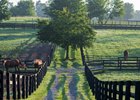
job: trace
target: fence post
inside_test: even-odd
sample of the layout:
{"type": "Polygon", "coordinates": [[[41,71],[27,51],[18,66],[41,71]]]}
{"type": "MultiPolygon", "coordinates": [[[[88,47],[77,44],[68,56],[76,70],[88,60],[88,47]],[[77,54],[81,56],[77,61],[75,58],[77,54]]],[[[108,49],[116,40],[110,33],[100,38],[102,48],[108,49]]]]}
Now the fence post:
{"type": "Polygon", "coordinates": [[[140,100],[140,81],[136,81],[138,82],[135,82],[135,100],[140,100]]]}
{"type": "Polygon", "coordinates": [[[104,100],[107,100],[107,96],[108,88],[108,82],[105,82],[105,89],[104,96],[104,100]]]}
{"type": "Polygon", "coordinates": [[[33,94],[34,88],[34,76],[31,77],[32,83],[32,90],[31,88],[33,94]]]}
{"type": "Polygon", "coordinates": [[[124,85],[123,81],[120,81],[119,84],[119,100],[123,100],[123,83],[124,85]]]}
{"type": "Polygon", "coordinates": [[[116,99],[117,91],[117,82],[113,82],[113,99],[115,100],[116,99]]]}
{"type": "Polygon", "coordinates": [[[20,75],[17,75],[17,89],[18,95],[18,99],[21,99],[20,94],[20,75]]]}
{"type": "Polygon", "coordinates": [[[7,94],[6,98],[9,99],[10,99],[10,87],[9,84],[10,86],[9,82],[10,84],[9,79],[9,74],[10,73],[6,72],[6,88],[7,94]]]}
{"type": "Polygon", "coordinates": [[[25,76],[22,76],[22,98],[25,99],[25,76]]]}
{"type": "Polygon", "coordinates": [[[125,100],[130,100],[131,95],[130,91],[131,81],[126,81],[126,89],[125,100]]]}
{"type": "Polygon", "coordinates": [[[28,98],[28,90],[29,92],[28,86],[29,88],[28,81],[28,76],[26,76],[26,98],[28,98]]]}
{"type": "Polygon", "coordinates": [[[2,90],[4,89],[3,82],[3,71],[0,70],[0,100],[3,100],[4,91],[2,90]]]}
{"type": "Polygon", "coordinates": [[[38,72],[36,78],[37,76],[37,89],[39,85],[39,74],[38,72]]]}
{"type": "Polygon", "coordinates": [[[31,83],[32,79],[31,81],[31,75],[29,78],[29,95],[31,95],[32,91],[31,93],[32,86],[31,88],[32,85],[32,81],[31,83]]]}
{"type": "Polygon", "coordinates": [[[13,86],[13,99],[16,99],[16,75],[14,74],[12,74],[13,86]]]}
{"type": "Polygon", "coordinates": [[[109,82],[109,100],[112,100],[112,96],[111,98],[112,94],[111,96],[112,92],[112,82],[109,82]]]}
{"type": "Polygon", "coordinates": [[[98,79],[95,79],[95,98],[98,100],[99,100],[99,96],[98,91],[99,93],[98,89],[98,85],[99,83],[98,79]]]}

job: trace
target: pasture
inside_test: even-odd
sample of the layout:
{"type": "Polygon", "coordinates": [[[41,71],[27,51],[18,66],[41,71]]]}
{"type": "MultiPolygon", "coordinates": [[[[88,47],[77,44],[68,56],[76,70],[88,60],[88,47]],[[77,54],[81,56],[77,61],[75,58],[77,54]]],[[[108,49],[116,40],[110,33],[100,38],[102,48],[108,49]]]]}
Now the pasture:
{"type": "Polygon", "coordinates": [[[3,57],[10,57],[8,56],[12,57],[16,56],[19,52],[28,47],[27,45],[34,43],[35,39],[36,40],[35,36],[36,30],[32,30],[30,29],[26,30],[22,29],[15,29],[17,30],[11,29],[0,29],[0,53],[2,56],[3,57]]]}
{"type": "Polygon", "coordinates": [[[119,71],[120,70],[116,71],[104,71],[104,73],[99,74],[95,75],[97,78],[103,81],[129,81],[127,80],[132,81],[140,81],[140,70],[123,70],[119,71]]]}
{"type": "MultiPolygon", "coordinates": [[[[21,29],[15,29],[17,30],[7,28],[5,29],[0,29],[0,54],[2,58],[15,58],[20,57],[21,59],[23,58],[19,56],[22,55],[28,55],[23,53],[29,51],[29,49],[36,45],[38,42],[37,43],[35,35],[37,31],[38,30],[26,29],[27,30],[21,29]]],[[[14,72],[16,70],[14,69],[10,69],[10,71],[14,72]]],[[[29,68],[29,72],[31,70],[32,72],[33,68],[31,68],[30,70],[29,68]]],[[[0,69],[3,70],[2,66],[1,65],[0,69]]],[[[21,71],[25,71],[25,69],[21,69],[21,71]]],[[[36,69],[33,70],[36,71],[36,69]]]]}
{"type": "Polygon", "coordinates": [[[96,59],[104,57],[106,58],[107,57],[121,57],[123,56],[123,52],[124,50],[128,50],[129,54],[129,56],[140,56],[140,44],[139,46],[140,40],[140,31],[138,30],[96,30],[97,34],[96,35],[96,39],[93,43],[93,46],[89,48],[87,48],[85,54],[87,55],[91,55],[96,59]]]}
{"type": "MultiPolygon", "coordinates": [[[[46,99],[51,100],[49,99],[66,100],[73,100],[77,99],[82,100],[94,100],[94,97],[89,87],[86,79],[84,73],[84,66],[82,65],[80,51],[79,49],[76,50],[70,49],[70,60],[64,60],[65,52],[63,48],[57,47],[51,64],[48,68],[48,71],[39,87],[27,100],[42,99],[46,99]]],[[[93,55],[94,58],[97,59],[101,57],[115,57],[122,56],[124,50],[128,49],[130,57],[131,56],[140,56],[140,48],[139,44],[140,40],[139,41],[140,35],[140,31],[132,30],[96,30],[97,34],[96,39],[93,43],[93,47],[85,49],[85,54],[88,55],[93,55]]],[[[40,43],[36,40],[35,36],[36,30],[29,30],[15,29],[17,30],[9,29],[0,29],[1,47],[0,49],[2,57],[14,57],[21,56],[18,54],[26,54],[33,53],[31,54],[27,56],[30,57],[34,57],[34,55],[31,55],[35,52],[38,52],[38,55],[43,56],[47,48],[45,50],[45,46],[41,46],[42,50],[44,50],[44,53],[39,52],[37,48],[39,48],[40,43]],[[36,48],[33,47],[35,46],[36,48]]],[[[139,71],[134,71],[130,72],[125,71],[111,72],[105,71],[105,73],[97,75],[102,81],[102,79],[111,80],[118,80],[122,79],[124,80],[133,79],[135,80],[140,79],[138,76],[139,76],[139,71]],[[120,77],[116,77],[120,75],[122,75],[120,77]],[[120,78],[123,77],[123,76],[127,76],[123,78],[120,78]]]]}
{"type": "Polygon", "coordinates": [[[6,23],[36,23],[38,19],[46,19],[48,18],[36,17],[31,17],[25,16],[27,17],[22,17],[18,16],[20,17],[16,16],[18,17],[12,17],[8,20],[4,21],[6,23]]]}

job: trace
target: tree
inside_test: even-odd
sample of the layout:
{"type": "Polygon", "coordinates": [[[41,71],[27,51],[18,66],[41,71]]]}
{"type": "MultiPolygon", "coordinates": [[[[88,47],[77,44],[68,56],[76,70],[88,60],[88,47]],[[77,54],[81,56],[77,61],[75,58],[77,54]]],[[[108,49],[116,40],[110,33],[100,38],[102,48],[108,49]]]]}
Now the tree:
{"type": "Polygon", "coordinates": [[[95,17],[98,18],[98,23],[103,24],[105,19],[105,24],[109,19],[113,19],[114,17],[118,17],[123,14],[123,1],[121,0],[87,0],[88,9],[89,13],[88,11],[89,16],[91,19],[95,17]]]}
{"type": "Polygon", "coordinates": [[[125,20],[133,18],[134,14],[134,7],[132,3],[125,3],[124,6],[124,18],[125,20]]]}
{"type": "Polygon", "coordinates": [[[0,21],[9,19],[10,17],[10,13],[8,9],[8,4],[7,0],[0,0],[0,21]]]}
{"type": "MultiPolygon", "coordinates": [[[[68,4],[62,7],[62,5],[57,5],[61,8],[57,9],[54,9],[50,11],[52,12],[50,16],[52,16],[52,20],[50,24],[43,29],[38,32],[38,39],[42,41],[47,42],[47,41],[52,42],[64,48],[65,48],[66,52],[66,59],[70,58],[69,57],[69,48],[70,46],[74,48],[75,49],[79,48],[83,49],[82,48],[87,46],[91,46],[92,43],[94,38],[95,33],[92,28],[91,28],[89,19],[87,16],[86,9],[82,9],[85,8],[86,8],[84,2],[83,4],[82,0],[64,0],[68,2],[66,3],[65,1],[65,4],[68,4]],[[72,6],[73,5],[75,6],[72,6]]],[[[62,0],[58,2],[56,3],[60,3],[59,2],[63,3],[63,1],[62,0]]],[[[57,7],[56,5],[55,8],[57,7]]],[[[59,0],[55,0],[57,1],[59,0]]]]}
{"type": "Polygon", "coordinates": [[[86,9],[85,5],[82,4],[81,6],[81,3],[83,3],[82,0],[76,1],[78,0],[50,0],[50,5],[48,6],[44,9],[45,13],[46,14],[50,16],[52,18],[54,18],[56,16],[54,12],[56,10],[62,11],[64,8],[68,8],[68,10],[72,13],[76,13],[81,11],[82,12],[88,13],[84,11],[87,11],[87,7],[86,9]],[[79,4],[80,3],[80,6],[79,4]]]}
{"type": "Polygon", "coordinates": [[[17,6],[12,7],[10,10],[13,16],[34,16],[35,14],[35,9],[34,4],[32,0],[22,0],[18,2],[17,6]]]}
{"type": "Polygon", "coordinates": [[[45,17],[47,15],[44,14],[44,10],[42,9],[45,9],[46,5],[45,3],[41,3],[41,1],[40,0],[36,2],[36,12],[37,16],[41,17],[45,17]]]}
{"type": "Polygon", "coordinates": [[[134,19],[136,20],[140,20],[140,10],[136,10],[134,14],[134,19]]]}

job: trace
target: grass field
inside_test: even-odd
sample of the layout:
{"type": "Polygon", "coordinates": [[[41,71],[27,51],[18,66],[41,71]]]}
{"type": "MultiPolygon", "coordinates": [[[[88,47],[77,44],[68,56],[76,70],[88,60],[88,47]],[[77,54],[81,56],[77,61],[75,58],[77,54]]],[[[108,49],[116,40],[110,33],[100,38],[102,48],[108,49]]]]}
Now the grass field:
{"type": "Polygon", "coordinates": [[[94,75],[99,79],[105,81],[129,81],[127,80],[132,81],[137,81],[135,80],[140,81],[140,70],[135,71],[137,70],[133,71],[134,70],[123,70],[121,71],[103,71],[105,72],[100,74],[94,75]]]}
{"type": "Polygon", "coordinates": [[[86,54],[90,55],[94,55],[95,59],[97,57],[116,57],[123,56],[123,52],[124,50],[128,50],[129,54],[129,56],[140,56],[140,44],[139,46],[140,40],[140,31],[138,30],[96,30],[97,34],[96,33],[96,38],[95,42],[94,42],[92,47],[87,49],[86,52],[86,54]]]}
{"type": "MultiPolygon", "coordinates": [[[[83,66],[82,65],[81,58],[79,50],[70,50],[70,60],[64,60],[65,54],[64,50],[61,47],[57,48],[52,62],[45,77],[44,77],[43,81],[39,87],[27,100],[40,100],[44,99],[48,95],[49,95],[57,100],[69,100],[73,97],[70,95],[75,96],[76,99],[81,100],[94,100],[94,96],[92,96],[92,94],[90,90],[84,74],[83,70],[80,70],[85,67],[83,66]],[[72,71],[67,73],[67,69],[72,69],[72,71]],[[64,71],[58,70],[60,69],[64,69],[64,71]],[[56,86],[57,90],[54,90],[56,86]]],[[[140,40],[139,41],[140,35],[140,31],[136,30],[96,30],[97,32],[96,39],[92,47],[86,49],[86,54],[93,55],[96,57],[105,57],[109,56],[114,57],[122,56],[124,50],[128,49],[130,57],[131,56],[140,56],[140,44],[139,46],[140,40]]],[[[16,52],[14,55],[18,52],[25,49],[24,46],[35,41],[35,36],[36,30],[29,30],[15,29],[17,30],[9,29],[0,29],[0,44],[1,46],[0,51],[2,55],[3,56],[7,56],[11,52],[16,52]]],[[[138,80],[140,79],[139,75],[139,71],[131,72],[132,71],[126,72],[127,71],[117,72],[111,72],[105,71],[105,73],[96,76],[102,80],[117,80],[119,81],[120,79],[125,80],[138,80]]]]}
{"type": "Polygon", "coordinates": [[[5,22],[9,23],[7,22],[14,23],[36,23],[38,19],[46,19],[47,20],[49,18],[41,17],[35,17],[33,16],[29,17],[31,16],[22,17],[18,16],[20,17],[12,17],[8,20],[3,21],[5,22]]]}
{"type": "Polygon", "coordinates": [[[3,57],[14,56],[21,51],[27,48],[27,45],[34,42],[36,38],[35,35],[37,31],[38,30],[26,29],[27,30],[21,29],[14,29],[16,30],[12,29],[0,29],[0,53],[2,56],[3,57]]]}

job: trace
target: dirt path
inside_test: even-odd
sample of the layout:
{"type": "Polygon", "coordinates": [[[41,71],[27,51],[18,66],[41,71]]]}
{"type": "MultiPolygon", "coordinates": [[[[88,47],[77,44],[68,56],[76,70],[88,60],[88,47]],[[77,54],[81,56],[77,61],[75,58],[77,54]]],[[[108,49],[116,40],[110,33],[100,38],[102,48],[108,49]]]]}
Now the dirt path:
{"type": "Polygon", "coordinates": [[[68,68],[61,68],[57,69],[53,69],[56,70],[55,77],[55,79],[50,89],[46,95],[47,95],[44,100],[94,100],[92,96],[91,92],[88,86],[88,84],[85,78],[84,73],[84,69],[68,68]]]}
{"type": "MultiPolygon", "coordinates": [[[[54,75],[55,77],[54,82],[53,80],[52,84],[48,90],[48,93],[46,93],[46,98],[45,96],[44,100],[94,100],[92,94],[90,90],[87,82],[84,75],[84,69],[77,69],[72,67],[70,68],[49,68],[48,66],[48,71],[55,71],[54,75]]],[[[45,59],[43,60],[47,59],[46,56],[49,53],[47,52],[51,49],[45,44],[38,44],[31,46],[26,52],[26,53],[19,55],[20,58],[28,60],[38,58],[45,59]]]]}

